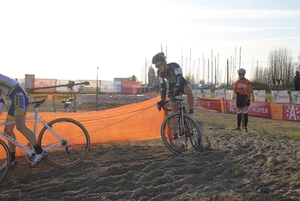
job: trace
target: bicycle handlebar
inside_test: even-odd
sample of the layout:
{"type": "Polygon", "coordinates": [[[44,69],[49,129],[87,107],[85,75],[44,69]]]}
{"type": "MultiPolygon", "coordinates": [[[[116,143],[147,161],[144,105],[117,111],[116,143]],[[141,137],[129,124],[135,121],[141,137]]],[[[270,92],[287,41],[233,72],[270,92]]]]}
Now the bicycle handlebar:
{"type": "Polygon", "coordinates": [[[168,101],[164,102],[163,106],[162,105],[163,110],[168,111],[172,111],[170,110],[172,109],[163,107],[171,101],[170,100],[166,100],[168,101]]]}
{"type": "Polygon", "coordinates": [[[171,99],[170,100],[178,102],[180,102],[185,101],[183,99],[179,99],[174,96],[171,94],[170,94],[167,96],[171,99]]]}

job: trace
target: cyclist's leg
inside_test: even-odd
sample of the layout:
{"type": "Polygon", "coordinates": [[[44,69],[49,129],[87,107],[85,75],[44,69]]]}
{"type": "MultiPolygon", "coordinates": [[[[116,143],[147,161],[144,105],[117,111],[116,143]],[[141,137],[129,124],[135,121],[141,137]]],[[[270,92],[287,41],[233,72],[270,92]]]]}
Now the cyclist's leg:
{"type": "Polygon", "coordinates": [[[18,131],[20,131],[28,140],[32,145],[36,145],[37,143],[37,141],[34,134],[26,125],[26,108],[29,102],[28,96],[27,96],[26,92],[24,92],[22,88],[19,87],[15,89],[11,95],[12,105],[13,109],[12,107],[11,113],[10,115],[14,118],[16,127],[18,131]]]}
{"type": "MultiPolygon", "coordinates": [[[[16,137],[14,131],[15,123],[10,123],[12,124],[5,125],[4,130],[4,132],[10,136],[14,139],[16,139],[16,137]]],[[[6,116],[6,121],[13,121],[14,119],[14,109],[15,111],[14,101],[15,100],[11,99],[11,105],[9,109],[8,108],[7,118],[6,116]]],[[[11,153],[14,154],[15,152],[15,145],[11,143],[8,140],[8,146],[11,153]]]]}
{"type": "MultiPolygon", "coordinates": [[[[171,119],[171,133],[174,137],[174,135],[178,135],[177,130],[178,123],[176,118],[172,118],[174,119],[171,119]]],[[[176,102],[171,102],[171,106],[172,114],[174,114],[178,112],[178,106],[176,102]]]]}

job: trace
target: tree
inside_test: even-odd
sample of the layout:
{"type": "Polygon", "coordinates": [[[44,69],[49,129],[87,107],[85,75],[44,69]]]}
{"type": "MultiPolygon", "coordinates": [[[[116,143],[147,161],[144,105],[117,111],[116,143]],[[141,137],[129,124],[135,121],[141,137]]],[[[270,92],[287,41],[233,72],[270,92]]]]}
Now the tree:
{"type": "Polygon", "coordinates": [[[134,75],[133,74],[130,78],[129,76],[130,81],[137,82],[138,82],[138,78],[134,75]]]}
{"type": "Polygon", "coordinates": [[[281,82],[283,85],[285,81],[287,84],[291,81],[292,61],[292,57],[290,52],[285,48],[280,48],[269,52],[269,71],[271,78],[271,83],[274,87],[275,85],[279,86],[281,82]]]}
{"type": "Polygon", "coordinates": [[[149,68],[148,75],[148,84],[151,86],[155,86],[156,81],[157,79],[156,78],[156,74],[154,69],[152,66],[149,68]]]}

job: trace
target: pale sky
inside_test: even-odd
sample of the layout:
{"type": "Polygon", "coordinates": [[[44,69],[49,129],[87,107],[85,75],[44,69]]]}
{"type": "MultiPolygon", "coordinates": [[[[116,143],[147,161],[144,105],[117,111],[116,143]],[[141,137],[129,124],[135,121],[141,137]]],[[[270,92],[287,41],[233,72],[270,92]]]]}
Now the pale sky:
{"type": "MultiPolygon", "coordinates": [[[[183,71],[192,71],[201,78],[203,77],[203,54],[207,68],[208,58],[211,66],[211,53],[213,53],[213,64],[219,54],[219,62],[220,74],[224,75],[225,67],[227,59],[235,58],[237,69],[239,65],[239,59],[241,58],[241,66],[249,72],[256,66],[257,60],[260,66],[268,67],[268,54],[276,48],[287,48],[291,53],[294,62],[298,62],[298,56],[300,52],[300,0],[294,0],[172,0],[112,0],[108,1],[100,0],[53,0],[49,1],[41,0],[16,0],[12,1],[0,0],[0,73],[14,78],[24,78],[26,74],[35,74],[35,78],[69,79],[73,80],[96,79],[98,66],[98,80],[111,80],[115,77],[127,77],[135,74],[141,82],[145,80],[144,72],[146,63],[148,68],[153,55],[161,51],[162,46],[168,58],[168,62],[176,62],[182,65],[183,71]],[[241,57],[239,53],[241,48],[241,57]]],[[[207,69],[204,72],[207,79],[207,69]]]]}

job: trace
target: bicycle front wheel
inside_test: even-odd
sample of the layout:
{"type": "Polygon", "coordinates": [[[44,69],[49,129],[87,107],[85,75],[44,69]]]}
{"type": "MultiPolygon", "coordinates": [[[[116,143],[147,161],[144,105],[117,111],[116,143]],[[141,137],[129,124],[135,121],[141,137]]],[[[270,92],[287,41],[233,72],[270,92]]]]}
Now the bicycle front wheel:
{"type": "Polygon", "coordinates": [[[69,118],[58,118],[48,123],[52,130],[60,136],[63,140],[58,140],[46,126],[42,129],[39,135],[38,140],[43,148],[46,148],[54,144],[61,143],[61,146],[51,149],[47,151],[47,156],[45,159],[46,162],[55,167],[62,168],[71,167],[80,163],[86,156],[90,148],[90,138],[88,133],[84,126],[76,120],[69,118]]]}
{"type": "Polygon", "coordinates": [[[4,141],[0,140],[0,181],[2,181],[5,177],[7,174],[10,167],[11,155],[8,147],[4,141]]]}
{"type": "Polygon", "coordinates": [[[183,125],[180,124],[181,119],[182,117],[178,114],[172,114],[168,116],[167,116],[163,122],[161,126],[161,136],[164,143],[168,149],[172,152],[176,154],[188,154],[192,153],[201,146],[202,141],[202,137],[200,129],[197,122],[190,116],[186,114],[183,115],[183,125]],[[184,144],[184,147],[178,147],[174,142],[173,135],[171,135],[175,133],[178,135],[178,139],[184,144]]]}

